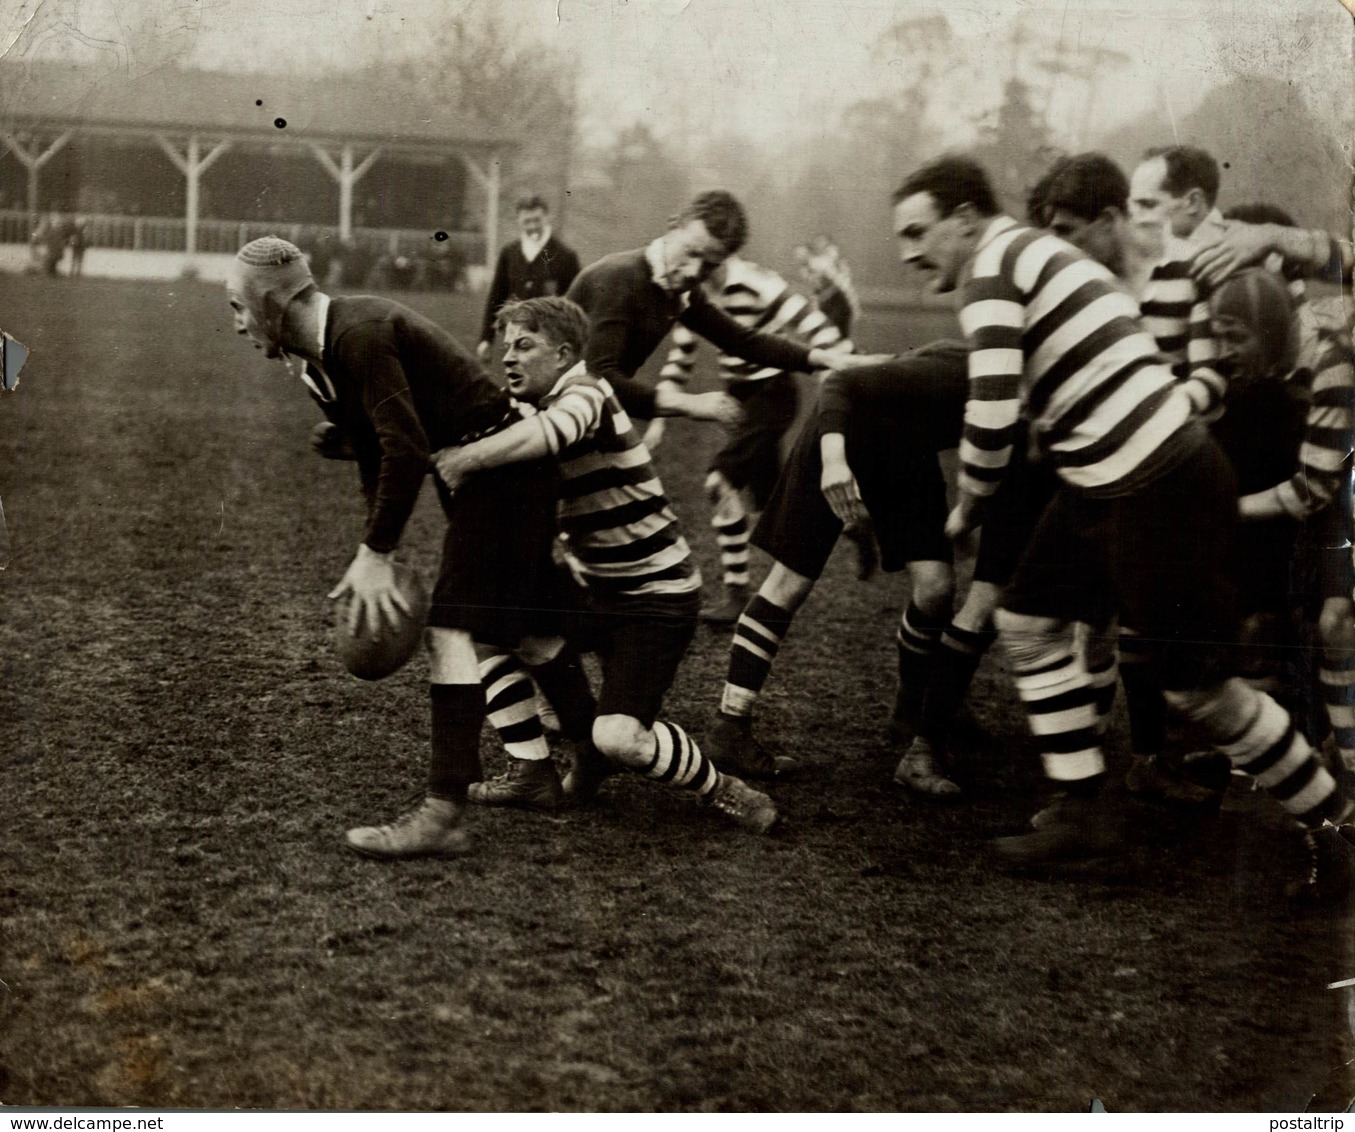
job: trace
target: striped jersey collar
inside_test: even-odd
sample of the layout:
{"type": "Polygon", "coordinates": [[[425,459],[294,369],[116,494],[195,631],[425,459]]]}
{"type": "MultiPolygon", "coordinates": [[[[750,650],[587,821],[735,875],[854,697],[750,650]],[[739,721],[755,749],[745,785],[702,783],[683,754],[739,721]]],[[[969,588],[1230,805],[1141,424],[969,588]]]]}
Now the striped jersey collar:
{"type": "Polygon", "coordinates": [[[999,214],[991,219],[980,237],[975,249],[976,251],[981,250],[1003,233],[1020,226],[1018,222],[1010,216],[999,214]]]}
{"type": "Polygon", "coordinates": [[[563,373],[548,393],[542,400],[547,401],[552,400],[559,396],[565,383],[572,378],[586,375],[586,362],[581,360],[572,367],[563,373]]]}

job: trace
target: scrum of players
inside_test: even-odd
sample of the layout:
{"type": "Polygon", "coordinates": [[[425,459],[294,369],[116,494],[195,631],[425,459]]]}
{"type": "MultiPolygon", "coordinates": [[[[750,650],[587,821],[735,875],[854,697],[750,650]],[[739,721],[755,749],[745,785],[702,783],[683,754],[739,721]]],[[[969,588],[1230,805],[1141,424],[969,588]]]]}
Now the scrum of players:
{"type": "Polygon", "coordinates": [[[769,749],[756,736],[755,710],[785,637],[842,534],[858,549],[860,571],[907,571],[910,595],[895,630],[899,686],[888,724],[900,789],[937,802],[964,800],[948,755],[984,651],[999,642],[1049,785],[1049,803],[990,849],[998,866],[1038,874],[1114,857],[1126,847],[1125,794],[1172,808],[1216,806],[1230,776],[1245,776],[1287,814],[1309,857],[1290,894],[1316,904],[1347,898],[1355,877],[1355,579],[1351,556],[1355,375],[1348,329],[1306,293],[1304,279],[1348,280],[1352,247],[1265,204],[1218,211],[1219,165],[1201,150],[1177,146],[1149,151],[1130,176],[1096,152],[1059,159],[1030,193],[1024,223],[1002,212],[983,167],[957,154],[915,168],[892,197],[900,258],[956,300],[961,336],[893,356],[856,354],[849,336],[857,304],[848,273],[828,240],[797,250],[812,298],[739,254],[749,234],[743,207],[722,190],[697,195],[651,243],[584,267],[552,233],[541,198],[524,200],[520,237],[501,253],[478,354],[501,342],[504,382],[443,328],[388,298],[323,295],[295,246],[270,236],[242,247],[227,287],[237,329],[271,357],[290,360],[325,417],[312,439],[318,453],[357,461],[367,507],[363,539],[337,588],[350,632],[379,636],[412,612],[394,566],[402,532],[430,470],[448,524],[427,626],[431,741],[424,801],[392,821],[348,830],[348,847],[373,858],[469,853],[475,806],[588,807],[613,774],[634,773],[682,791],[739,828],[764,834],[777,824],[776,782],[801,770],[792,752],[769,749]],[[705,480],[722,572],[720,596],[701,606],[702,576],[651,459],[669,415],[722,423],[728,434],[705,480]],[[732,630],[726,677],[700,737],[663,717],[663,701],[701,621],[732,630]],[[1122,687],[1132,755],[1125,781],[1113,782],[1101,748],[1122,687]],[[695,394],[686,387],[699,338],[717,348],[722,389],[695,394]],[[501,739],[507,769],[486,778],[478,749],[486,718],[501,739]],[[797,437],[797,372],[818,375],[817,402],[797,437]],[[1168,739],[1175,719],[1210,749],[1182,756],[1168,739]],[[672,348],[653,388],[634,377],[665,340],[672,348]],[[973,580],[957,593],[954,547],[974,553],[973,580]],[[770,571],[752,591],[749,544],[770,556],[770,571]],[[959,471],[950,503],[938,454],[955,449],[959,471]],[[580,659],[598,657],[597,688],[580,659]]]}

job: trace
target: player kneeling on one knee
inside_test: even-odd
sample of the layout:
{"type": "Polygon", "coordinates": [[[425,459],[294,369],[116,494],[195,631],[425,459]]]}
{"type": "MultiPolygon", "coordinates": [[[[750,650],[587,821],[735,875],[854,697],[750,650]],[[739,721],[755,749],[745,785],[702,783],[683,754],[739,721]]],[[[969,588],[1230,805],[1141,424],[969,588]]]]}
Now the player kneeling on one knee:
{"type": "Polygon", "coordinates": [[[655,718],[695,632],[701,579],[646,449],[608,382],[589,373],[582,360],[589,321],[581,308],[567,299],[546,297],[509,304],[500,312],[507,384],[514,397],[537,406],[537,414],[485,439],[436,453],[435,466],[446,487],[456,494],[487,470],[553,455],[561,465],[560,530],[572,574],[583,584],[572,630],[582,650],[596,652],[602,663],[602,682],[591,740],[564,784],[565,795],[587,803],[616,763],[691,792],[748,829],[764,832],[774,824],[777,814],[770,799],[731,776],[720,774],[681,727],[655,718]]]}

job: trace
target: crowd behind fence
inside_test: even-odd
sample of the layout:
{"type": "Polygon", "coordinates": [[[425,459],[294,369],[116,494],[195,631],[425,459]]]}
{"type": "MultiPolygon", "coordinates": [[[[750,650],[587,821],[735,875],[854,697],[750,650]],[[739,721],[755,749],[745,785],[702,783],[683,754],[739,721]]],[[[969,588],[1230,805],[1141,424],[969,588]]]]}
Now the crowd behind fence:
{"type": "MultiPolygon", "coordinates": [[[[82,214],[88,247],[165,252],[185,252],[187,223],[183,218],[133,216],[106,214],[82,214]]],[[[447,230],[441,233],[424,230],[377,228],[354,228],[352,241],[369,253],[416,257],[429,250],[431,245],[442,244],[441,251],[456,254],[462,262],[484,262],[485,240],[483,233],[447,230]]],[[[262,221],[198,220],[196,235],[197,252],[231,254],[249,240],[265,235],[279,235],[301,245],[324,243],[341,244],[338,226],[262,221]]],[[[27,210],[0,210],[0,243],[27,244],[33,235],[33,224],[27,210]]]]}

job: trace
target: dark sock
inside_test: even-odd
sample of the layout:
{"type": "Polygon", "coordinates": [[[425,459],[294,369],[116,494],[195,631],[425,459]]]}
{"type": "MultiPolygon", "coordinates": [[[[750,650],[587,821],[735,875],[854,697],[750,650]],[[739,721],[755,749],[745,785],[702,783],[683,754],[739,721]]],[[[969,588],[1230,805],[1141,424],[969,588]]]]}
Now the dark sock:
{"type": "Polygon", "coordinates": [[[428,791],[430,795],[456,802],[465,802],[469,785],[483,778],[479,752],[480,735],[486,712],[482,685],[476,684],[433,684],[429,685],[432,723],[431,757],[429,770],[428,791]]]}
{"type": "Polygon", "coordinates": [[[920,712],[928,680],[929,671],[937,644],[947,623],[946,617],[926,613],[911,601],[902,615],[895,639],[898,662],[899,683],[894,712],[894,718],[914,724],[920,712]]]}
{"type": "Polygon", "coordinates": [[[1120,668],[1120,680],[1124,687],[1129,720],[1132,752],[1136,754],[1147,755],[1161,753],[1165,745],[1167,709],[1161,685],[1151,664],[1140,661],[1122,661],[1120,668]]]}
{"type": "Polygon", "coordinates": [[[529,671],[547,700],[555,710],[559,719],[563,736],[571,740],[584,740],[590,736],[597,705],[579,655],[572,647],[566,646],[553,658],[544,664],[529,666],[529,671]]]}
{"type": "Polygon", "coordinates": [[[993,631],[973,632],[961,629],[952,624],[946,628],[931,658],[918,734],[937,746],[944,746],[951,726],[964,701],[983,656],[995,639],[993,631]]]}
{"type": "Polygon", "coordinates": [[[1069,795],[1082,798],[1092,798],[1097,796],[1101,791],[1106,778],[1106,774],[1102,773],[1085,778],[1054,783],[1069,795]]]}

